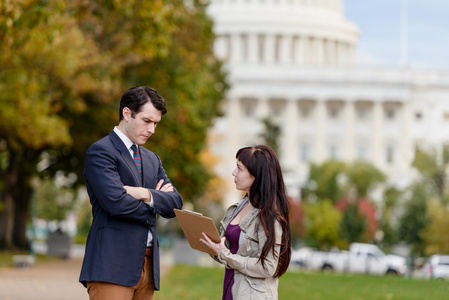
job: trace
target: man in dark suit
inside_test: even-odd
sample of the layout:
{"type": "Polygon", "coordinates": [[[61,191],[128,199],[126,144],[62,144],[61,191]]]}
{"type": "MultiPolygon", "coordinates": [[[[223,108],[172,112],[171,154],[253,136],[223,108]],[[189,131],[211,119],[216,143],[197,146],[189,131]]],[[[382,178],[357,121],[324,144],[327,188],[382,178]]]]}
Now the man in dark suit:
{"type": "Polygon", "coordinates": [[[92,207],[93,219],[87,240],[84,259],[79,280],[86,287],[91,300],[110,299],[153,299],[154,291],[160,289],[159,245],[156,227],[156,214],[169,218],[175,217],[173,209],[182,207],[183,201],[181,196],[172,185],[166,174],[159,157],[142,146],[155,131],[156,126],[166,112],[164,99],[151,87],[138,86],[127,90],[123,95],[120,102],[119,125],[107,136],[93,144],[86,153],[84,176],[92,207]]]}

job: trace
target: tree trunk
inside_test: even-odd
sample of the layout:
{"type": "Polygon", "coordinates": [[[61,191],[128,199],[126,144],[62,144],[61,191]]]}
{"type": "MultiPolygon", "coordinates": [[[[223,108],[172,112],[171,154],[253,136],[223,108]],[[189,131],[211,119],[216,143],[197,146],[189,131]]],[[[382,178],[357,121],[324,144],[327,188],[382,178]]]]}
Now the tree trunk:
{"type": "MultiPolygon", "coordinates": [[[[10,249],[12,246],[12,237],[13,219],[14,203],[12,195],[8,192],[5,186],[1,194],[1,198],[0,221],[0,250],[10,249]]],[[[6,181],[5,184],[6,187],[6,181]]],[[[2,177],[5,178],[7,177],[2,177]]]]}
{"type": "Polygon", "coordinates": [[[1,200],[4,208],[0,212],[0,249],[12,249],[14,245],[12,235],[14,227],[14,223],[15,199],[17,187],[19,172],[19,168],[15,161],[14,154],[10,154],[10,162],[6,170],[2,173],[4,180],[4,184],[3,189],[1,195],[1,200]]]}
{"type": "Polygon", "coordinates": [[[16,152],[10,152],[9,165],[3,173],[4,183],[3,190],[1,193],[1,199],[3,208],[0,212],[0,249],[28,249],[28,242],[26,236],[26,225],[28,217],[30,197],[32,192],[29,178],[33,173],[28,171],[36,166],[36,153],[32,151],[28,151],[29,155],[19,154],[16,152]]]}
{"type": "Polygon", "coordinates": [[[19,182],[18,184],[22,187],[19,192],[16,198],[15,205],[14,217],[13,238],[13,244],[21,249],[25,249],[29,250],[29,243],[28,239],[26,235],[26,230],[27,222],[29,218],[29,206],[31,193],[31,189],[28,182],[19,182]]]}

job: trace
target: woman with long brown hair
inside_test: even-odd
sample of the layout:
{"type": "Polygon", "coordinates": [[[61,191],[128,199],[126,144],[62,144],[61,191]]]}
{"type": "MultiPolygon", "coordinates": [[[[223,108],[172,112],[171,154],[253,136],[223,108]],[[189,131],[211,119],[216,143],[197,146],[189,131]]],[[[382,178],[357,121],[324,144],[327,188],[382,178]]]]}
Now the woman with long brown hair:
{"type": "Polygon", "coordinates": [[[221,222],[220,230],[222,238],[221,243],[213,243],[206,234],[201,241],[207,245],[216,252],[215,259],[226,266],[222,299],[278,299],[278,278],[286,272],[291,259],[291,237],[289,219],[289,207],[282,173],[278,159],[273,150],[265,145],[241,148],[236,154],[237,166],[233,173],[236,188],[246,193],[243,199],[228,208],[221,222]]]}

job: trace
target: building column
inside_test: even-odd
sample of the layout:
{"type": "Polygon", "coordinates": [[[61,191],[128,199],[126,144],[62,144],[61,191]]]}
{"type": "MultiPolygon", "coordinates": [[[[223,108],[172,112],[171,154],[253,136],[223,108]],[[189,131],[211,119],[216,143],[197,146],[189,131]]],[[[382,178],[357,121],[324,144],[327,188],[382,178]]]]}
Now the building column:
{"type": "Polygon", "coordinates": [[[300,35],[296,41],[295,50],[295,61],[299,64],[304,64],[307,50],[306,45],[306,39],[305,39],[302,37],[300,35]]]}
{"type": "Polygon", "coordinates": [[[402,135],[401,133],[402,138],[400,143],[400,147],[399,152],[401,156],[399,160],[401,163],[400,167],[401,171],[406,171],[411,166],[414,154],[414,147],[410,132],[411,125],[412,119],[411,121],[412,115],[411,110],[409,102],[404,101],[402,104],[402,129],[401,127],[402,135]]]}
{"type": "Polygon", "coordinates": [[[308,38],[307,37],[306,44],[305,64],[308,65],[316,65],[316,60],[317,50],[316,43],[316,39],[312,37],[308,38]]]}
{"type": "Polygon", "coordinates": [[[375,100],[373,104],[373,128],[372,155],[373,161],[376,166],[380,168],[383,168],[385,160],[384,150],[383,135],[383,102],[379,100],[375,100]]]}
{"type": "Polygon", "coordinates": [[[328,40],[327,55],[328,57],[327,62],[328,60],[328,65],[332,65],[333,66],[337,65],[337,56],[336,51],[337,53],[336,46],[336,42],[332,40],[328,40]]]}
{"type": "Polygon", "coordinates": [[[297,156],[298,150],[298,130],[297,132],[298,124],[298,115],[299,117],[298,108],[298,102],[293,98],[287,99],[287,103],[286,107],[285,114],[286,121],[284,122],[282,143],[281,149],[283,150],[282,156],[286,164],[291,165],[296,164],[298,160],[297,156]]]}
{"type": "Polygon", "coordinates": [[[348,57],[349,55],[348,61],[348,65],[355,65],[356,63],[356,54],[355,47],[353,45],[349,45],[348,48],[348,57]]]}
{"type": "Polygon", "coordinates": [[[259,56],[258,49],[258,38],[257,34],[253,33],[248,35],[248,59],[249,63],[254,64],[256,64],[258,61],[259,56]]]}
{"type": "Polygon", "coordinates": [[[223,163],[225,167],[222,175],[225,182],[228,183],[224,197],[225,205],[228,206],[239,200],[240,194],[233,185],[232,180],[232,173],[236,165],[235,156],[237,152],[240,147],[240,135],[241,103],[240,98],[230,96],[229,100],[227,115],[229,119],[229,129],[226,133],[228,142],[227,148],[225,156],[225,160],[223,163]]]}
{"type": "Polygon", "coordinates": [[[316,65],[321,66],[323,65],[324,61],[325,50],[324,39],[320,38],[315,40],[317,52],[316,53],[316,65]]]}
{"type": "Polygon", "coordinates": [[[314,147],[313,152],[314,150],[314,156],[313,160],[318,163],[324,162],[326,155],[325,156],[326,148],[326,134],[325,130],[326,126],[326,102],[319,98],[316,102],[315,114],[316,118],[316,127],[314,147]]]}
{"type": "Polygon", "coordinates": [[[352,99],[348,101],[345,101],[344,112],[345,123],[345,127],[344,150],[344,158],[346,162],[350,162],[354,160],[355,143],[354,123],[355,125],[355,103],[352,99]]]}
{"type": "Polygon", "coordinates": [[[350,56],[349,51],[349,45],[344,43],[339,42],[339,64],[344,66],[351,65],[352,63],[349,56],[350,56]]]}
{"type": "Polygon", "coordinates": [[[235,151],[238,150],[240,141],[240,130],[241,108],[241,104],[240,99],[234,97],[230,97],[227,115],[229,116],[229,131],[227,132],[229,144],[229,151],[227,151],[232,161],[235,156],[235,151]]]}
{"type": "Polygon", "coordinates": [[[283,35],[281,38],[280,44],[279,47],[280,47],[279,52],[279,62],[282,64],[287,64],[291,61],[291,57],[292,41],[292,37],[283,35]]]}
{"type": "Polygon", "coordinates": [[[264,52],[265,56],[264,58],[264,62],[268,64],[272,64],[274,61],[275,55],[275,47],[276,39],[275,35],[271,34],[267,34],[265,37],[264,52]]]}
{"type": "Polygon", "coordinates": [[[231,52],[230,58],[231,62],[238,63],[240,63],[242,59],[241,58],[242,51],[241,46],[241,38],[240,34],[236,33],[235,33],[230,36],[230,42],[231,48],[230,52],[231,52]]]}
{"type": "Polygon", "coordinates": [[[214,52],[219,59],[225,60],[228,58],[229,54],[230,53],[227,53],[227,43],[225,36],[224,36],[221,35],[216,37],[213,47],[214,48],[214,52]]]}
{"type": "Polygon", "coordinates": [[[257,100],[256,114],[256,118],[260,120],[264,119],[265,118],[269,115],[269,98],[263,97],[257,100]]]}

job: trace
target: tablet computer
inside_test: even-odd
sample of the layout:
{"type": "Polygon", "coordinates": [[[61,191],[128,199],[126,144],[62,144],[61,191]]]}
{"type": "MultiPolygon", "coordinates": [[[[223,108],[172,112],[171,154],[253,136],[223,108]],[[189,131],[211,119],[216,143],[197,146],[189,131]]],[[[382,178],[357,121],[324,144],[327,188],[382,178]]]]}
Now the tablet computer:
{"type": "Polygon", "coordinates": [[[184,233],[189,243],[191,248],[199,251],[207,253],[213,255],[217,255],[209,247],[200,241],[200,239],[203,239],[203,232],[208,235],[211,240],[217,243],[221,241],[219,234],[215,225],[212,219],[208,217],[206,217],[199,213],[186,210],[173,209],[184,233]]]}

